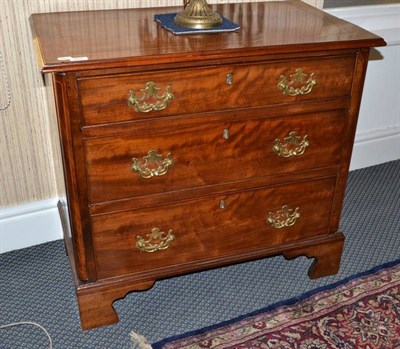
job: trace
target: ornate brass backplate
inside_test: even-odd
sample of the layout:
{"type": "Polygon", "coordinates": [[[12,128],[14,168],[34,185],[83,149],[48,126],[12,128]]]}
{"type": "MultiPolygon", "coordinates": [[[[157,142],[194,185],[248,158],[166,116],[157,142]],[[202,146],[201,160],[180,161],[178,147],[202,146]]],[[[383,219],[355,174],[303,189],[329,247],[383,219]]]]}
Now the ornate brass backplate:
{"type": "Polygon", "coordinates": [[[128,105],[134,108],[135,111],[140,112],[146,113],[152,111],[159,111],[164,109],[168,106],[170,101],[174,98],[174,94],[172,92],[171,86],[167,86],[164,93],[161,95],[157,94],[161,88],[156,86],[154,82],[146,82],[145,88],[141,89],[142,96],[140,98],[136,92],[131,90],[128,100],[128,105]]]}
{"type": "Polygon", "coordinates": [[[138,175],[144,178],[148,178],[157,177],[165,175],[168,171],[169,167],[173,166],[174,162],[171,154],[169,153],[164,157],[160,154],[159,154],[154,150],[149,150],[148,155],[143,157],[144,162],[136,158],[132,159],[133,163],[131,167],[131,171],[138,173],[138,175]]]}
{"type": "Polygon", "coordinates": [[[303,68],[297,68],[294,74],[290,75],[289,79],[283,75],[280,76],[280,80],[277,86],[283,93],[288,96],[292,96],[305,95],[311,92],[313,88],[317,83],[317,80],[314,72],[309,75],[303,73],[303,68]]]}
{"type": "Polygon", "coordinates": [[[285,143],[282,143],[280,139],[276,139],[274,142],[273,151],[280,156],[287,158],[289,157],[302,155],[305,151],[305,150],[310,144],[307,134],[303,138],[297,135],[296,131],[289,132],[289,136],[284,138],[285,143]]]}
{"type": "Polygon", "coordinates": [[[135,246],[142,252],[147,252],[149,253],[167,249],[175,238],[171,229],[166,233],[158,228],[156,227],[152,229],[151,228],[151,232],[147,234],[145,238],[141,236],[137,236],[137,241],[135,246]]]}
{"type": "Polygon", "coordinates": [[[298,207],[294,210],[289,207],[288,205],[284,205],[280,211],[279,209],[276,213],[270,212],[269,213],[267,219],[267,223],[268,223],[273,227],[277,229],[280,229],[286,227],[293,226],[300,217],[299,207],[298,207]]]}

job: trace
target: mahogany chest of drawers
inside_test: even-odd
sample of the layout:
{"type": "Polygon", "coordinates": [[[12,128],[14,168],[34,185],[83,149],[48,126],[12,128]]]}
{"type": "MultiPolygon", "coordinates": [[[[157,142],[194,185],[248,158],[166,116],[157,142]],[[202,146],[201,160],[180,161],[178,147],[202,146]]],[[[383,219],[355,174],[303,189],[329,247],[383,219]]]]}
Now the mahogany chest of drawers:
{"type": "Polygon", "coordinates": [[[381,38],[298,1],[218,5],[215,10],[242,26],[238,32],[174,36],[153,22],[154,14],[178,11],[172,8],[36,14],[31,17],[35,45],[42,72],[51,75],[55,96],[67,194],[67,206],[65,240],[75,278],[82,328],[87,329],[118,321],[112,302],[132,291],[149,289],[158,279],[278,254],[290,259],[302,255],[316,259],[310,270],[310,277],[316,278],[336,273],[339,267],[344,238],[338,227],[370,47],[384,45],[381,38]]]}

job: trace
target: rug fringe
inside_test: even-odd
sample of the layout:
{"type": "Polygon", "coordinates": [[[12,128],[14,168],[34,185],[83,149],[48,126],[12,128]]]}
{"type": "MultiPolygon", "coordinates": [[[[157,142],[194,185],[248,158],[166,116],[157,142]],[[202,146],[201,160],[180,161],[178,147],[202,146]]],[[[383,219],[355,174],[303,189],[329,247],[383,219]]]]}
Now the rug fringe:
{"type": "Polygon", "coordinates": [[[136,348],[143,349],[152,349],[152,346],[150,345],[145,337],[133,331],[129,333],[132,341],[132,349],[136,348]]]}

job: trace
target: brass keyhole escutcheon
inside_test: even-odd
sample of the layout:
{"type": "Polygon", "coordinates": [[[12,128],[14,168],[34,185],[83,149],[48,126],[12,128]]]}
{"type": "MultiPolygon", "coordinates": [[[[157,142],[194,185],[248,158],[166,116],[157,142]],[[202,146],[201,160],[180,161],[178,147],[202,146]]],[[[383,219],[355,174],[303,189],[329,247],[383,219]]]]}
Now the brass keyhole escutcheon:
{"type": "Polygon", "coordinates": [[[227,129],[224,129],[223,133],[223,137],[226,141],[227,140],[230,138],[230,132],[229,128],[225,128],[227,129]]]}
{"type": "Polygon", "coordinates": [[[233,75],[234,74],[230,73],[226,75],[226,84],[228,85],[232,85],[233,83],[233,75]]]}

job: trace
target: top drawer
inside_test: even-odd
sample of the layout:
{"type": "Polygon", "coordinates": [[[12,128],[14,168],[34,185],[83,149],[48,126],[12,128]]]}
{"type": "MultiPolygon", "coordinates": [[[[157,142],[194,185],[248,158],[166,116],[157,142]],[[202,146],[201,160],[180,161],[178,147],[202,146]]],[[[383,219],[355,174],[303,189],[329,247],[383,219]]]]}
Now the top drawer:
{"type": "Polygon", "coordinates": [[[345,96],[350,95],[355,57],[351,56],[289,60],[245,65],[241,64],[217,67],[206,67],[193,69],[138,73],[79,78],[78,85],[83,118],[82,123],[87,126],[166,116],[241,108],[264,106],[274,104],[284,104],[312,100],[345,96]]]}

